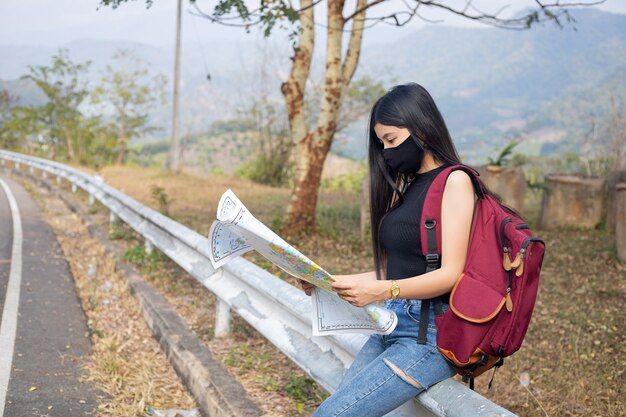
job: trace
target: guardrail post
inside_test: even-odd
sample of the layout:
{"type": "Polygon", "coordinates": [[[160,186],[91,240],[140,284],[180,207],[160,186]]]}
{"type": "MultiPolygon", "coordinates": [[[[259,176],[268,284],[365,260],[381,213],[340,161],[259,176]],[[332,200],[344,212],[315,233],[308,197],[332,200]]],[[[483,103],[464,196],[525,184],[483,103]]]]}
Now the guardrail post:
{"type": "Polygon", "coordinates": [[[45,179],[47,179],[47,171],[43,170],[41,171],[42,173],[42,177],[45,179]]]}
{"type": "Polygon", "coordinates": [[[230,308],[227,303],[218,298],[217,297],[216,312],[216,316],[215,325],[214,336],[219,338],[228,336],[231,331],[231,312],[230,308]]]}
{"type": "Polygon", "coordinates": [[[20,163],[16,161],[15,164],[15,169],[18,170],[20,169],[20,163]]]}
{"type": "Polygon", "coordinates": [[[616,214],[615,218],[616,226],[615,224],[617,254],[618,258],[625,262],[626,262],[626,183],[619,183],[616,187],[616,214]]]}
{"type": "Polygon", "coordinates": [[[95,198],[94,194],[90,193],[89,196],[89,206],[93,206],[95,202],[95,198]]]}
{"type": "Polygon", "coordinates": [[[0,162],[4,167],[5,164],[5,159],[1,159],[0,162]]]}
{"type": "Polygon", "coordinates": [[[150,255],[153,251],[154,249],[154,245],[147,239],[145,239],[144,246],[144,247],[146,254],[150,255]]]}
{"type": "Polygon", "coordinates": [[[119,223],[119,217],[112,211],[110,211],[109,218],[109,234],[111,234],[115,225],[119,223]]]}
{"type": "Polygon", "coordinates": [[[32,174],[34,173],[34,168],[31,166],[29,166],[29,173],[32,174]]]}
{"type": "Polygon", "coordinates": [[[72,183],[71,189],[74,194],[77,190],[77,188],[76,184],[72,183]]]}
{"type": "Polygon", "coordinates": [[[56,182],[57,184],[61,184],[62,180],[61,176],[59,175],[57,175],[56,178],[56,182]]]}

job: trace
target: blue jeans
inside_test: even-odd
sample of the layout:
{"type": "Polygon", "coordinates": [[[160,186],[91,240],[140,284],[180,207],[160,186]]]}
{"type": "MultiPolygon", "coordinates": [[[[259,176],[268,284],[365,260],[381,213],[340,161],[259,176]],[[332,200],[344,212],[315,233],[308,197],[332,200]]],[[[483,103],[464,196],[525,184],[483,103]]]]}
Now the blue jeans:
{"type": "Polygon", "coordinates": [[[436,348],[436,330],[432,303],[430,311],[426,344],[417,344],[416,340],[418,335],[421,301],[413,299],[385,300],[385,307],[394,311],[398,317],[398,325],[390,335],[372,335],[364,345],[348,370],[336,392],[326,399],[314,413],[313,417],[328,417],[332,416],[377,417],[382,416],[398,407],[436,383],[456,374],[436,348]]]}

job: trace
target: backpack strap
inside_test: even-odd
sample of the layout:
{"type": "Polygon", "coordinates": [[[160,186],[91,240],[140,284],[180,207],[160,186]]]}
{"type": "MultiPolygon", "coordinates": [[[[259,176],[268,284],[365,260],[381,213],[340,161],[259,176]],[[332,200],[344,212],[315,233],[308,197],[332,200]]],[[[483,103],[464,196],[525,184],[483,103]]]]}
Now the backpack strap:
{"type": "Polygon", "coordinates": [[[422,212],[421,223],[423,226],[421,236],[421,245],[423,253],[427,260],[431,259],[433,265],[438,269],[439,260],[441,253],[441,208],[444,189],[450,173],[456,170],[461,170],[467,173],[472,181],[475,192],[480,200],[486,195],[485,188],[479,178],[479,174],[473,169],[464,165],[455,165],[446,168],[438,174],[427,191],[422,212]],[[434,242],[429,243],[429,235],[434,238],[434,242]]]}
{"type": "MultiPolygon", "coordinates": [[[[470,177],[474,186],[474,189],[479,198],[484,198],[486,193],[483,184],[478,178],[479,174],[470,167],[463,165],[455,165],[446,168],[439,173],[433,181],[427,191],[425,198],[420,221],[423,226],[421,229],[421,243],[422,251],[426,259],[427,267],[425,272],[430,272],[440,267],[441,263],[441,208],[444,188],[450,173],[456,170],[462,170],[467,173],[470,177]]],[[[429,311],[431,302],[434,303],[435,313],[438,315],[443,314],[443,296],[439,296],[431,299],[422,300],[420,314],[420,326],[417,341],[418,345],[427,343],[427,329],[429,318],[429,311]]]]}

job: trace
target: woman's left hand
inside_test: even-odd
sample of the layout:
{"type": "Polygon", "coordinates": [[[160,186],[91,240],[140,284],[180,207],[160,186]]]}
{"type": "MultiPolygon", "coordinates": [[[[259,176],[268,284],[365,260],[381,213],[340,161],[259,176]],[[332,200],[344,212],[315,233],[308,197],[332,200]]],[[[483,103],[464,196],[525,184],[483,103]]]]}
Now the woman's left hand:
{"type": "Polygon", "coordinates": [[[362,307],[380,300],[385,300],[389,285],[388,281],[372,280],[366,280],[348,275],[340,276],[334,276],[335,280],[332,284],[333,290],[339,294],[339,296],[351,304],[358,307],[362,307]]]}

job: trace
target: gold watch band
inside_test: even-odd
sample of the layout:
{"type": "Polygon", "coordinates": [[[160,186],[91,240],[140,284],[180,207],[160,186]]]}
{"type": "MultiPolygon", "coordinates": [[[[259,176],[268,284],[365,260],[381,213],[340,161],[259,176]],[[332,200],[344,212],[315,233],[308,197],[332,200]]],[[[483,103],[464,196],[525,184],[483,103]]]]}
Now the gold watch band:
{"type": "Polygon", "coordinates": [[[400,293],[400,289],[396,280],[392,280],[391,283],[390,291],[391,299],[397,299],[400,293]]]}

